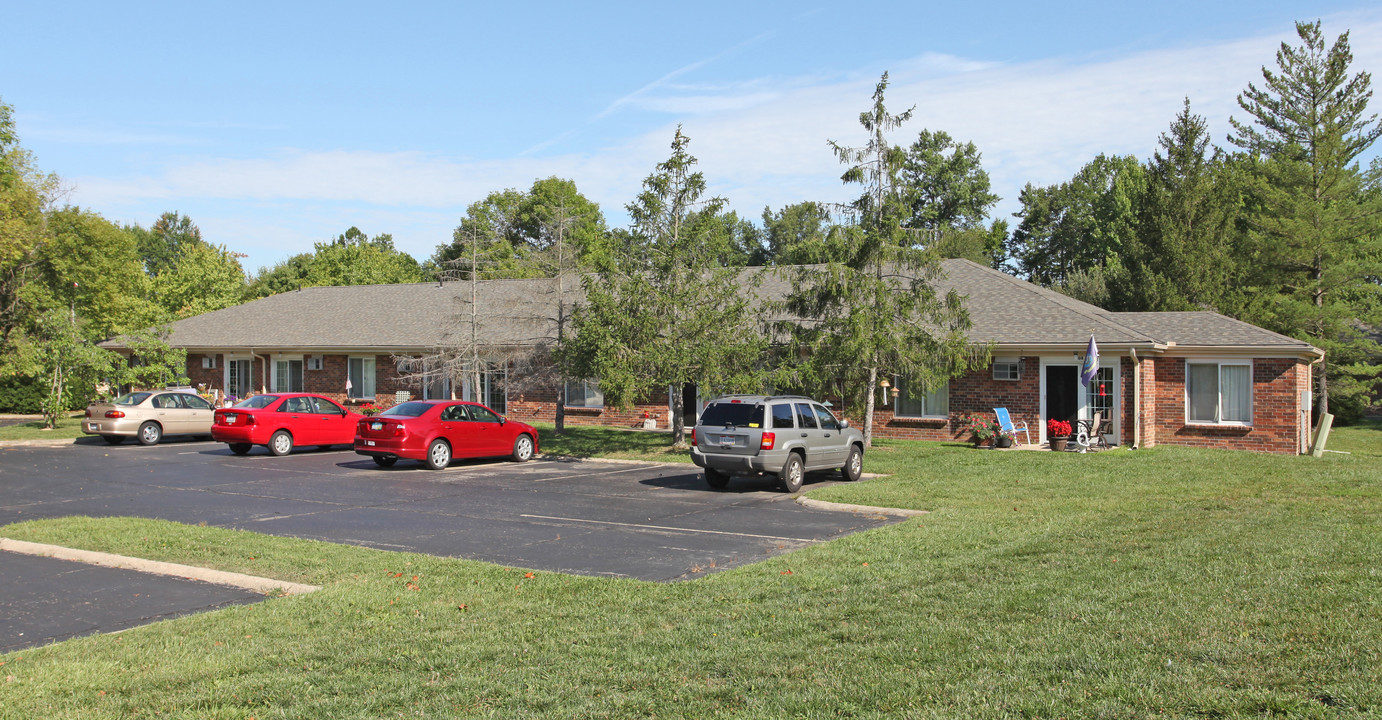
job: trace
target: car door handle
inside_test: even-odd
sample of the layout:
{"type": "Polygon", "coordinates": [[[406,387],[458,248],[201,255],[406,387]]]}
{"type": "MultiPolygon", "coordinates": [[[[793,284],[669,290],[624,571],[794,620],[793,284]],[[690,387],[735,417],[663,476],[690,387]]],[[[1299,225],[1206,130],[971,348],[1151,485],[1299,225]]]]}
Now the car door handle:
{"type": "Polygon", "coordinates": [[[808,437],[808,433],[804,432],[802,432],[800,436],[804,438],[808,437]]]}

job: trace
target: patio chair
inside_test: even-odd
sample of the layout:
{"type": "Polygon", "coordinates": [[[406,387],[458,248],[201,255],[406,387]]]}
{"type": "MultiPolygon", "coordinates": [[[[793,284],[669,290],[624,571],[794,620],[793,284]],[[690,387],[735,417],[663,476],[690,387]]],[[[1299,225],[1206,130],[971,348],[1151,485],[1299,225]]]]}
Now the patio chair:
{"type": "Polygon", "coordinates": [[[1104,435],[1111,429],[1111,422],[1102,418],[1100,413],[1095,413],[1090,420],[1077,420],[1077,430],[1073,442],[1080,448],[1079,452],[1083,453],[1093,449],[1097,450],[1110,448],[1104,435]]]}
{"type": "Polygon", "coordinates": [[[1017,439],[1017,435],[1020,431],[1027,439],[1027,444],[1031,444],[1029,429],[1025,420],[1020,427],[1016,426],[1011,418],[1007,408],[995,408],[995,413],[1002,432],[1013,437],[1015,445],[1021,446],[1017,439]]]}

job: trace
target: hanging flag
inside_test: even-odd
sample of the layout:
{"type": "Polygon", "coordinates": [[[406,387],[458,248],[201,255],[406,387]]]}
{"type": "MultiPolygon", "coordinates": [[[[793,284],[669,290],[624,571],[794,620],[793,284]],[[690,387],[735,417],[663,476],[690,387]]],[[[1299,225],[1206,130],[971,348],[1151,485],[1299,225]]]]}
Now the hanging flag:
{"type": "Polygon", "coordinates": [[[1093,380],[1099,369],[1099,358],[1097,346],[1092,333],[1082,365],[1080,378],[1082,384],[1088,387],[1093,380]]]}
{"type": "Polygon", "coordinates": [[[353,386],[349,376],[347,376],[345,386],[347,394],[349,394],[353,386]]]}

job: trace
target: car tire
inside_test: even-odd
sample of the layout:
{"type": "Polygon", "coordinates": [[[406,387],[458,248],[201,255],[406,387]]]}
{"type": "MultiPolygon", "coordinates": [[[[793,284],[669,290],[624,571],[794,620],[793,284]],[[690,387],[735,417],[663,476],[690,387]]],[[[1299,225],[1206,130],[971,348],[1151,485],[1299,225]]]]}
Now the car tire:
{"type": "Polygon", "coordinates": [[[231,452],[236,455],[245,455],[249,453],[252,447],[252,445],[248,443],[229,443],[228,446],[231,452]]]}
{"type": "Polygon", "coordinates": [[[444,439],[436,439],[429,445],[427,454],[426,465],[433,470],[442,470],[449,466],[452,456],[451,446],[444,439]]]}
{"type": "Polygon", "coordinates": [[[524,433],[519,435],[515,441],[512,453],[512,459],[516,462],[525,462],[533,457],[533,440],[528,434],[524,433]]]}
{"type": "Polygon", "coordinates": [[[802,487],[804,479],[804,465],[800,454],[793,452],[788,457],[782,469],[778,474],[779,485],[784,492],[791,493],[798,492],[802,487]]]}
{"type": "Polygon", "coordinates": [[[163,433],[161,426],[154,422],[146,422],[140,426],[137,434],[137,438],[140,444],[147,446],[157,445],[160,441],[163,433]]]}
{"type": "Polygon", "coordinates": [[[268,448],[271,454],[275,456],[285,456],[291,453],[293,448],[294,442],[291,434],[284,430],[279,430],[272,435],[268,444],[268,448]]]}
{"type": "Polygon", "coordinates": [[[859,480],[862,475],[862,449],[857,445],[851,445],[845,464],[841,469],[842,474],[845,481],[853,482],[859,480]]]}
{"type": "Polygon", "coordinates": [[[710,468],[705,468],[704,473],[707,484],[713,489],[720,490],[726,488],[729,482],[730,476],[726,474],[710,468]]]}
{"type": "Polygon", "coordinates": [[[371,456],[375,464],[381,467],[391,467],[397,462],[398,457],[394,455],[371,456]]]}
{"type": "Polygon", "coordinates": [[[107,444],[114,445],[122,444],[126,438],[125,436],[111,435],[103,435],[102,438],[107,444]]]}

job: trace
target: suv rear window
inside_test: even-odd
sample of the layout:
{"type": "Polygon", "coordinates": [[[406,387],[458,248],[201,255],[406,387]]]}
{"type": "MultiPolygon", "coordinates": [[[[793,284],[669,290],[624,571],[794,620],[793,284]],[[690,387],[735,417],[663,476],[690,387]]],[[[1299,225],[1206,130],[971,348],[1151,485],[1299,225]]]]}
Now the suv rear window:
{"type": "Polygon", "coordinates": [[[701,416],[700,424],[705,426],[726,427],[748,427],[759,428],[763,427],[764,412],[762,404],[753,403],[715,403],[706,407],[701,416]]]}

